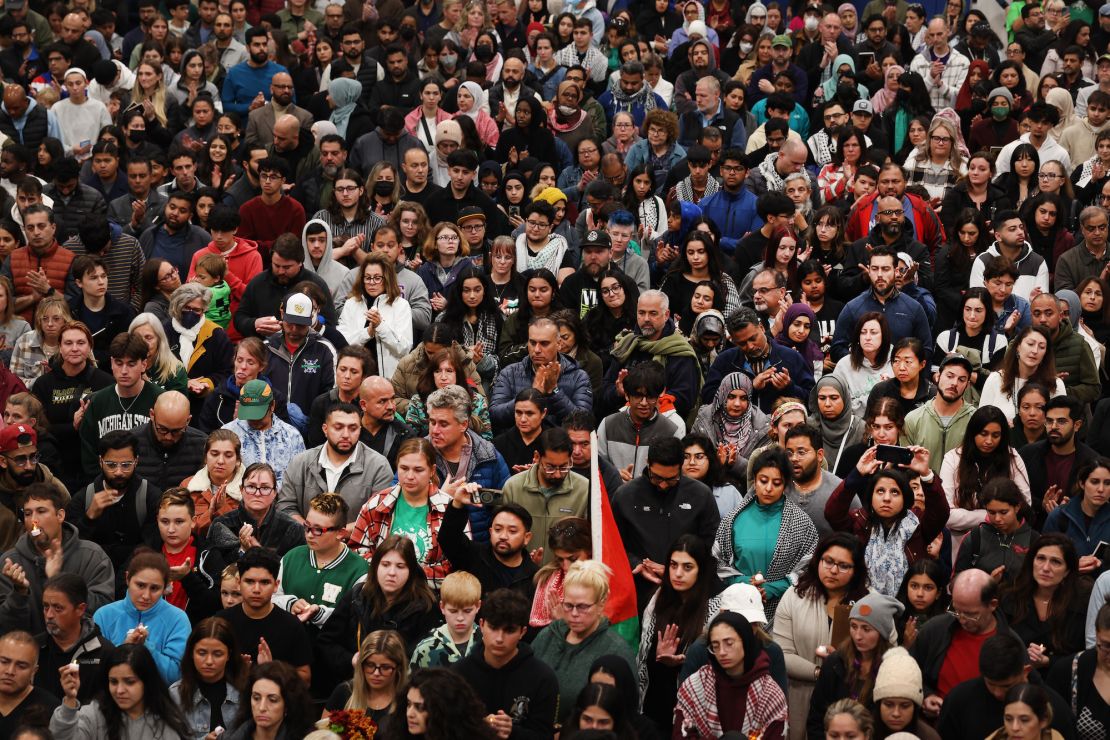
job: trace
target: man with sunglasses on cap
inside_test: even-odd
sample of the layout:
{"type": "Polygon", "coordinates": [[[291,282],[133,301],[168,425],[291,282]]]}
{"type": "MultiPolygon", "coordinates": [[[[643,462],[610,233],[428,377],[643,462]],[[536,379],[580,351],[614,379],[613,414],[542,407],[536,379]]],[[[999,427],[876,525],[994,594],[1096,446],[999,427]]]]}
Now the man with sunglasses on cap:
{"type": "Polygon", "coordinates": [[[11,548],[22,531],[21,513],[18,506],[26,488],[33,483],[43,483],[57,490],[64,500],[68,501],[69,496],[65,487],[39,459],[36,431],[31,425],[15,424],[0,430],[0,551],[11,548]]]}
{"type": "Polygon", "coordinates": [[[273,334],[266,342],[270,355],[266,374],[274,385],[285,393],[290,421],[303,435],[307,429],[308,413],[315,398],[334,388],[337,352],[332,344],[312,330],[317,322],[317,313],[310,298],[305,293],[291,293],[282,303],[279,331],[273,334]]]}

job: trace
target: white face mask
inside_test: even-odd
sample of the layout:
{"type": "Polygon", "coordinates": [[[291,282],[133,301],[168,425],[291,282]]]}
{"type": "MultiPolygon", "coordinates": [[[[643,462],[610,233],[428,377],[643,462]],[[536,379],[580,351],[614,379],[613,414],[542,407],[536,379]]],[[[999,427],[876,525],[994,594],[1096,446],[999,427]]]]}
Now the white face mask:
{"type": "Polygon", "coordinates": [[[739,50],[741,54],[747,54],[751,52],[753,48],[753,44],[742,40],[739,44],[739,50]]]}
{"type": "Polygon", "coordinates": [[[559,105],[558,110],[562,115],[567,116],[573,115],[576,111],[576,109],[568,106],[563,105],[559,105]]]}
{"type": "Polygon", "coordinates": [[[804,28],[808,31],[812,31],[816,30],[819,24],[819,19],[812,16],[807,16],[804,20],[804,28]]]}

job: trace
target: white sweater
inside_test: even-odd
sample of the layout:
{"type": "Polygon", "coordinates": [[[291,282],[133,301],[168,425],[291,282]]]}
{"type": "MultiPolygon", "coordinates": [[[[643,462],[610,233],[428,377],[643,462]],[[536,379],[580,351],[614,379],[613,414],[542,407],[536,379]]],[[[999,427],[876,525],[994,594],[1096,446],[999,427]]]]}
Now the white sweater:
{"type": "MultiPolygon", "coordinates": [[[[1021,389],[1027,381],[1019,378],[1015,379],[1012,395],[1005,395],[1002,391],[1002,380],[1000,372],[994,371],[987,377],[980,400],[979,407],[993,405],[1001,409],[1007,418],[1012,419],[1017,415],[1016,399],[1021,389]]],[[[1067,395],[1062,379],[1057,379],[1055,388],[1051,393],[1052,397],[1067,395]]]]}
{"type": "MultiPolygon", "coordinates": [[[[387,378],[392,377],[398,363],[413,347],[412,315],[408,301],[399,297],[389,304],[384,294],[374,299],[373,306],[381,313],[382,320],[375,330],[378,375],[387,378]]],[[[337,327],[350,344],[364,345],[370,340],[365,313],[369,309],[364,298],[351,297],[345,302],[338,320],[337,327]]]]}

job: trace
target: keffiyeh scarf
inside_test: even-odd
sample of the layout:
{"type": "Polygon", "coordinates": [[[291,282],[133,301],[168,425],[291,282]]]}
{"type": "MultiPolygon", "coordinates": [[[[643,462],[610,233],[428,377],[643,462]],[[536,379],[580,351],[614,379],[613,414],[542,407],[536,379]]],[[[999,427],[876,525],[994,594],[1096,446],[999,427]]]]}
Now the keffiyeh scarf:
{"type": "Polygon", "coordinates": [[[865,551],[865,558],[873,589],[895,599],[908,566],[905,550],[906,545],[918,527],[919,519],[913,511],[909,510],[899,523],[887,533],[881,525],[873,526],[865,551]]]}

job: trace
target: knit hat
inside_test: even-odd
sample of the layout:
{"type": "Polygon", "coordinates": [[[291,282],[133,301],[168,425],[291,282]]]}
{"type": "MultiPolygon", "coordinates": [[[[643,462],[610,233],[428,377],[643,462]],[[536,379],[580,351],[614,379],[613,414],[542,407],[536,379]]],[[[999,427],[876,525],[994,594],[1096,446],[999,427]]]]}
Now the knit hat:
{"type": "Polygon", "coordinates": [[[696,36],[703,39],[708,37],[708,30],[706,25],[703,21],[697,20],[690,23],[687,32],[689,38],[696,36]]]}
{"type": "Polygon", "coordinates": [[[864,622],[872,626],[885,639],[889,639],[894,632],[894,619],[903,613],[904,607],[898,600],[880,593],[873,592],[855,602],[850,613],[850,618],[864,622]]]}
{"type": "Polygon", "coordinates": [[[534,30],[538,33],[542,33],[547,30],[545,26],[541,23],[535,20],[526,27],[526,31],[525,38],[531,35],[534,30]]]}
{"type": "Polygon", "coordinates": [[[1012,93],[1004,86],[1000,86],[991,90],[987,98],[988,102],[999,96],[1004,97],[1010,104],[1012,106],[1014,101],[1012,93]]]}
{"type": "Polygon", "coordinates": [[[879,666],[872,694],[875,703],[884,698],[898,698],[909,699],[921,707],[923,700],[923,682],[921,669],[916,660],[902,647],[895,647],[885,651],[879,666]]]}
{"type": "Polygon", "coordinates": [[[536,201],[543,201],[548,203],[553,206],[560,201],[567,202],[567,197],[560,189],[553,187],[547,187],[538,194],[534,199],[536,201]]]}

